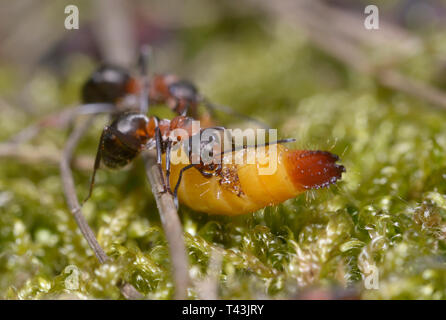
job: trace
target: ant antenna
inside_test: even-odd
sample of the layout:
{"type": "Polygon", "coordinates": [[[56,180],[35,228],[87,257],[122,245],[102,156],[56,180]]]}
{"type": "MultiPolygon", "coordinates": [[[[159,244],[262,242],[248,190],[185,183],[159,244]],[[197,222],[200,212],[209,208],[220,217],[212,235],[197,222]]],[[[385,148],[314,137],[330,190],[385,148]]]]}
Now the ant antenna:
{"type": "Polygon", "coordinates": [[[225,150],[219,154],[215,155],[217,156],[220,156],[225,154],[239,151],[250,148],[266,147],[267,146],[277,144],[282,144],[294,142],[297,140],[294,138],[285,138],[287,139],[282,139],[274,141],[262,143],[263,144],[249,145],[245,145],[232,148],[229,150],[225,150]]]}
{"type": "Polygon", "coordinates": [[[140,112],[146,114],[149,109],[149,78],[148,80],[149,65],[152,54],[152,47],[146,44],[141,47],[140,51],[140,55],[138,61],[138,66],[139,68],[142,86],[140,97],[140,112]]]}
{"type": "Polygon", "coordinates": [[[251,122],[257,123],[261,128],[266,129],[271,129],[271,127],[267,124],[259,120],[253,118],[237,111],[225,105],[217,104],[211,102],[206,98],[202,96],[201,95],[200,100],[204,105],[211,113],[215,114],[215,110],[217,110],[227,114],[230,115],[234,116],[238,118],[244,119],[251,122]]]}

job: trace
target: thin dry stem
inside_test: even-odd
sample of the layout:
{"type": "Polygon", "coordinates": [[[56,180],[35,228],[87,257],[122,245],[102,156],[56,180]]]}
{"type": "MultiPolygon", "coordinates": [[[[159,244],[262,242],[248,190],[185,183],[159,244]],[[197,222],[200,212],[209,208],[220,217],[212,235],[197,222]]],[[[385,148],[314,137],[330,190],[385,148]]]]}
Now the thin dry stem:
{"type": "MultiPolygon", "coordinates": [[[[41,146],[36,146],[20,145],[13,143],[0,143],[0,159],[11,159],[24,164],[37,164],[60,165],[61,157],[61,152],[52,148],[41,146]]],[[[84,170],[89,170],[93,167],[94,159],[88,156],[77,156],[72,162],[72,166],[77,169],[84,170]]]]}
{"type": "Polygon", "coordinates": [[[80,139],[90,125],[94,117],[92,115],[80,125],[76,126],[74,130],[70,135],[62,154],[60,165],[63,189],[68,206],[74,217],[82,233],[90,246],[96,255],[100,263],[105,263],[108,259],[108,257],[97,241],[95,235],[88,225],[82,213],[80,205],[77,197],[70,165],[74,150],[76,147],[80,139]]]}
{"type": "MultiPolygon", "coordinates": [[[[105,263],[109,258],[98,242],[93,232],[89,226],[82,213],[81,208],[76,193],[70,163],[73,156],[73,153],[79,141],[93,121],[94,115],[90,116],[79,125],[77,125],[69,137],[61,157],[60,168],[62,180],[63,190],[68,206],[79,228],[101,264],[105,263]]],[[[142,295],[129,283],[124,283],[121,287],[121,292],[123,296],[129,299],[141,299],[142,295]]]]}
{"type": "Polygon", "coordinates": [[[174,202],[172,195],[163,191],[163,178],[160,174],[154,153],[146,151],[142,153],[146,169],[146,174],[151,185],[153,194],[155,198],[163,227],[167,240],[172,263],[172,270],[175,287],[175,299],[182,300],[186,299],[187,295],[187,289],[189,284],[188,263],[183,234],[183,230],[174,202]]]}

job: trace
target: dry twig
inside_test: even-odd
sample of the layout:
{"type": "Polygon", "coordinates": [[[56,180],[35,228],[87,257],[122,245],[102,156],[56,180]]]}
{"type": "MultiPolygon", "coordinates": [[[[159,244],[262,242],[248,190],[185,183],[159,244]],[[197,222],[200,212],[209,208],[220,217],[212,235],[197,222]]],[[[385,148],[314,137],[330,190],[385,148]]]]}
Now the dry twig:
{"type": "Polygon", "coordinates": [[[80,125],[75,127],[74,131],[70,135],[67,142],[61,157],[60,167],[63,189],[69,208],[73,215],[82,233],[90,246],[96,255],[100,263],[105,263],[108,259],[108,257],[97,241],[95,236],[82,214],[80,205],[77,197],[70,165],[74,150],[80,139],[91,123],[94,117],[90,117],[80,125]]]}
{"type": "MultiPolygon", "coordinates": [[[[86,131],[94,118],[94,116],[89,116],[87,120],[75,127],[74,131],[70,135],[67,142],[61,157],[60,167],[63,189],[68,206],[79,228],[101,264],[105,263],[109,259],[108,257],[98,242],[93,232],[89,226],[82,213],[80,205],[77,197],[70,165],[73,153],[80,139],[86,131]]],[[[142,298],[141,294],[131,285],[126,282],[121,288],[122,293],[126,298],[133,299],[138,299],[142,298]]]]}
{"type": "MultiPolygon", "coordinates": [[[[26,164],[39,164],[60,165],[61,157],[61,153],[56,149],[39,146],[18,145],[10,143],[0,143],[0,159],[13,159],[18,162],[26,164]]],[[[76,169],[85,170],[89,170],[93,167],[94,159],[88,156],[79,156],[74,159],[72,164],[76,169]]]]}
{"type": "Polygon", "coordinates": [[[142,153],[146,169],[146,174],[152,187],[152,192],[155,198],[163,227],[167,240],[172,263],[173,275],[175,286],[175,299],[184,300],[187,296],[187,290],[189,282],[188,265],[186,250],[184,242],[182,226],[171,194],[167,192],[163,192],[163,178],[159,172],[154,154],[146,151],[142,153]]]}

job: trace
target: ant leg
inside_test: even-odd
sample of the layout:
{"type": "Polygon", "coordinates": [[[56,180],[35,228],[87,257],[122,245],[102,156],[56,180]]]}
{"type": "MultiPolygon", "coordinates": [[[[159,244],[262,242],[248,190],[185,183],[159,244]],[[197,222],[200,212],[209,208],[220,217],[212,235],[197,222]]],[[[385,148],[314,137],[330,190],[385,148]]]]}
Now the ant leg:
{"type": "Polygon", "coordinates": [[[275,140],[277,141],[262,143],[264,144],[252,145],[246,145],[235,148],[234,144],[231,149],[232,150],[226,150],[216,156],[220,156],[227,153],[230,153],[245,149],[254,147],[261,147],[268,146],[274,144],[282,144],[287,143],[294,142],[297,140],[293,138],[286,138],[288,139],[275,140]]]}
{"type": "Polygon", "coordinates": [[[224,135],[227,133],[229,133],[229,131],[225,131],[226,129],[225,127],[221,126],[212,126],[214,127],[209,127],[201,129],[200,132],[202,133],[207,130],[212,129],[217,131],[221,131],[224,135]]]}
{"type": "MultiPolygon", "coordinates": [[[[79,126],[76,126],[74,130],[70,135],[65,145],[60,162],[60,167],[62,182],[62,186],[66,201],[71,212],[80,230],[90,247],[93,251],[101,264],[105,263],[109,258],[98,242],[93,231],[92,231],[84,217],[76,195],[76,191],[74,185],[74,181],[70,165],[74,150],[78,144],[80,139],[91,124],[91,121],[95,118],[91,115],[89,119],[79,126]]],[[[140,298],[142,297],[132,285],[128,283],[124,283],[121,291],[124,296],[130,296],[125,293],[132,293],[133,298],[140,298]]]]}
{"type": "Polygon", "coordinates": [[[137,150],[141,147],[139,141],[131,136],[127,136],[115,128],[113,127],[106,126],[102,132],[99,143],[97,151],[92,175],[89,190],[87,196],[82,203],[83,206],[87,200],[91,197],[94,186],[96,173],[100,166],[102,146],[103,141],[105,134],[110,133],[116,136],[122,143],[130,148],[137,150]]]}
{"type": "MultiPolygon", "coordinates": [[[[179,108],[180,106],[184,106],[184,108],[180,114],[182,116],[187,116],[188,110],[189,112],[190,103],[184,100],[182,100],[184,101],[176,100],[176,107],[174,108],[179,108]]],[[[196,114],[192,114],[191,116],[192,118],[196,118],[196,114]]]]}
{"type": "Polygon", "coordinates": [[[74,150],[78,144],[79,140],[90,125],[94,117],[90,117],[89,120],[85,121],[81,126],[77,126],[70,135],[65,145],[60,164],[60,168],[62,180],[62,185],[64,193],[68,206],[74,217],[82,233],[90,246],[96,255],[100,263],[104,263],[108,258],[108,257],[98,242],[93,232],[90,228],[83,215],[79,204],[74,185],[74,182],[70,165],[74,150]]]}
{"type": "Polygon", "coordinates": [[[201,131],[207,130],[209,129],[213,129],[219,131],[225,131],[226,129],[227,128],[223,127],[219,126],[221,127],[210,127],[201,129],[201,131]]]}
{"type": "Polygon", "coordinates": [[[194,167],[194,165],[193,164],[189,164],[181,169],[179,175],[178,179],[175,186],[173,194],[174,198],[174,201],[177,208],[178,210],[178,191],[182,178],[184,172],[189,169],[194,167]]]}
{"type": "Polygon", "coordinates": [[[175,113],[182,116],[186,116],[187,112],[187,107],[182,111],[180,113],[180,103],[178,99],[170,97],[170,98],[167,99],[166,103],[170,110],[171,110],[175,113]]]}
{"type": "Polygon", "coordinates": [[[141,47],[138,62],[139,70],[141,75],[146,75],[148,71],[148,68],[150,60],[152,53],[152,47],[146,44],[141,47]]]}
{"type": "Polygon", "coordinates": [[[157,161],[157,165],[159,169],[161,178],[163,179],[163,185],[164,191],[162,192],[167,192],[167,188],[166,183],[164,179],[164,176],[162,168],[162,147],[161,142],[162,144],[161,137],[161,132],[157,122],[155,130],[156,148],[157,161]]]}
{"type": "Polygon", "coordinates": [[[172,141],[169,140],[167,143],[166,152],[166,188],[168,192],[172,194],[172,191],[170,185],[170,177],[171,159],[170,161],[171,155],[171,151],[172,141]]]}
{"type": "Polygon", "coordinates": [[[214,174],[211,172],[206,172],[198,169],[198,170],[203,177],[206,178],[211,178],[214,174]]]}
{"type": "MultiPolygon", "coordinates": [[[[210,129],[218,131],[221,131],[222,134],[221,134],[217,137],[214,135],[211,136],[217,138],[207,141],[205,141],[204,144],[206,145],[210,143],[216,143],[219,145],[220,151],[222,147],[224,150],[224,143],[226,140],[225,138],[227,133],[229,133],[229,131],[225,131],[226,129],[225,127],[219,126],[215,126],[206,128],[200,130],[200,138],[203,133],[203,132],[210,129]]],[[[231,139],[233,138],[230,135],[231,139]]]]}
{"type": "Polygon", "coordinates": [[[244,148],[257,147],[262,147],[271,145],[276,144],[282,144],[287,143],[294,142],[297,140],[294,138],[289,138],[285,139],[282,139],[270,142],[268,142],[260,144],[253,146],[248,146],[250,145],[244,146],[244,148]]]}
{"type": "Polygon", "coordinates": [[[115,108],[115,105],[104,103],[94,103],[92,104],[85,104],[78,106],[65,109],[45,116],[33,124],[23,129],[13,136],[9,138],[6,142],[16,144],[21,144],[29,141],[39,134],[42,129],[49,128],[64,128],[78,115],[86,115],[112,112],[115,108]]]}
{"type": "Polygon", "coordinates": [[[144,45],[141,49],[139,60],[138,62],[140,71],[140,75],[142,82],[142,88],[140,96],[140,112],[144,114],[148,113],[149,107],[149,82],[147,74],[148,72],[148,67],[152,51],[151,47],[148,45],[144,45]]]}
{"type": "Polygon", "coordinates": [[[114,104],[108,103],[86,103],[88,104],[83,104],[77,107],[76,113],[80,115],[97,114],[104,113],[108,113],[116,110],[116,106],[114,104]]]}
{"type": "MultiPolygon", "coordinates": [[[[221,126],[212,126],[214,127],[209,127],[201,129],[200,130],[200,138],[202,133],[203,134],[204,131],[208,130],[212,130],[221,131],[224,135],[226,132],[226,128],[221,126]]],[[[220,138],[221,140],[221,135],[220,138]]]]}
{"type": "Polygon", "coordinates": [[[92,176],[90,182],[89,191],[86,197],[83,201],[81,205],[82,207],[91,196],[94,188],[95,180],[96,173],[100,166],[102,150],[102,145],[104,136],[109,127],[105,127],[101,134],[98,147],[96,154],[93,171],[92,176]]]}
{"type": "Polygon", "coordinates": [[[236,148],[234,147],[232,151],[238,151],[242,149],[245,149],[255,147],[264,147],[275,144],[282,144],[287,143],[294,142],[297,140],[293,138],[286,138],[288,139],[283,139],[270,142],[266,142],[261,144],[251,145],[246,145],[236,148]]]}

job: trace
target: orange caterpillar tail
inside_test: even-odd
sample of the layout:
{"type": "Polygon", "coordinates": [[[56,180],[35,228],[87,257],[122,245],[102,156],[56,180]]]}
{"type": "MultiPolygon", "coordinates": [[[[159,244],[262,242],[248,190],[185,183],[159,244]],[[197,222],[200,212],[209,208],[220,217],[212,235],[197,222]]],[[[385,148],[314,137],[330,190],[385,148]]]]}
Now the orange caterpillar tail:
{"type": "MultiPolygon", "coordinates": [[[[282,145],[277,145],[277,153],[270,153],[269,147],[263,147],[263,151],[254,164],[224,164],[222,174],[207,178],[203,177],[196,169],[192,168],[184,173],[178,192],[180,202],[195,210],[212,214],[237,215],[254,212],[267,206],[279,204],[288,199],[293,198],[307,190],[323,188],[335,183],[342,178],[342,174],[345,170],[344,166],[337,164],[339,158],[335,155],[324,151],[288,150],[282,145]],[[262,174],[262,169],[269,168],[272,163],[276,170],[270,174],[262,174]]],[[[171,186],[176,184],[180,169],[186,165],[172,165],[171,180],[171,186]]]]}

